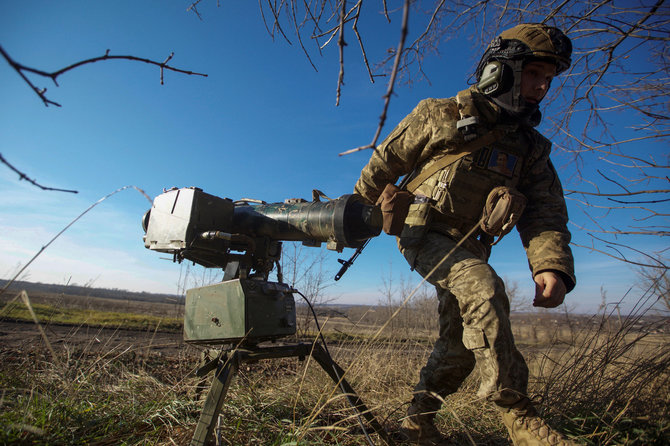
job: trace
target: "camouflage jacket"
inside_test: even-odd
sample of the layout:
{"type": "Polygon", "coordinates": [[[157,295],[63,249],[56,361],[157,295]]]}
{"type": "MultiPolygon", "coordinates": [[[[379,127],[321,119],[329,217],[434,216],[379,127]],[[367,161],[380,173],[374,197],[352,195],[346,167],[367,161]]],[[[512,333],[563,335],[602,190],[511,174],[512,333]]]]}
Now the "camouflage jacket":
{"type": "MultiPolygon", "coordinates": [[[[528,203],[517,225],[533,276],[541,271],[552,270],[560,273],[569,292],[575,286],[574,265],[569,243],[571,237],[567,227],[568,216],[561,184],[550,159],[551,143],[533,128],[499,124],[499,109],[482,95],[470,88],[471,104],[480,121],[477,127],[478,135],[494,129],[504,129],[503,136],[493,143],[477,150],[431,175],[413,191],[415,195],[427,197],[412,204],[400,240],[420,239],[428,229],[442,232],[458,239],[479,221],[488,193],[496,186],[514,187],[527,197],[528,203]]],[[[395,183],[399,177],[414,172],[414,177],[446,154],[460,152],[466,141],[455,125],[462,118],[456,98],[443,99],[425,99],[403,120],[375,150],[368,163],[363,169],[354,191],[374,204],[387,183],[395,183]]],[[[476,253],[490,249],[479,241],[476,233],[464,246],[476,253]]]]}

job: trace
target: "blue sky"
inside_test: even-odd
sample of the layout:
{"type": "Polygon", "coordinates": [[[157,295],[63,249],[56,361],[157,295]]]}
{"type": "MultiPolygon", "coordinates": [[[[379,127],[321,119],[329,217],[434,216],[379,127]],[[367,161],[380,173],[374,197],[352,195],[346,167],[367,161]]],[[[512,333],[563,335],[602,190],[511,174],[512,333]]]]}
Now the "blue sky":
{"type": "MultiPolygon", "coordinates": [[[[123,186],[135,185],[155,197],[165,188],[197,186],[212,194],[235,199],[250,197],[272,202],[294,197],[309,198],[314,187],[334,198],[350,192],[370,154],[369,150],[340,158],[337,153],[369,143],[376,128],[386,87],[384,77],[371,85],[353,37],[349,35],[341,105],[334,107],[338,65],[335,46],[327,47],[321,55],[311,52],[319,72],[313,69],[298,46],[268,35],[255,2],[202,2],[202,21],[186,11],[189,1],[97,2],[4,1],[0,3],[0,43],[13,58],[28,66],[50,71],[79,60],[104,54],[129,54],[161,61],[174,51],[171,66],[208,74],[207,78],[165,72],[165,85],[160,85],[157,67],[126,61],[107,61],[85,66],[60,76],[58,88],[45,78],[31,77],[37,86],[48,87],[47,96],[63,106],[47,108],[7,64],[0,61],[0,151],[9,162],[43,185],[80,191],[79,195],[41,191],[0,165],[0,277],[9,278],[54,235],[97,199],[123,186]]],[[[72,283],[155,292],[177,293],[180,267],[143,248],[140,219],[151,204],[131,188],[112,197],[94,209],[49,247],[28,270],[26,280],[59,283],[72,283]]],[[[433,57],[423,66],[431,81],[397,86],[383,136],[424,97],[450,97],[463,88],[479,54],[467,39],[445,45],[442,56],[433,57]]],[[[377,303],[383,277],[393,274],[416,280],[418,276],[410,272],[390,236],[376,238],[342,280],[327,290],[342,303],[377,303]]],[[[611,302],[620,299],[635,281],[635,274],[626,264],[576,248],[578,286],[568,299],[578,310],[591,311],[601,303],[601,287],[611,302]]],[[[518,282],[523,296],[531,296],[533,287],[519,238],[514,232],[495,249],[491,262],[501,276],[518,282]]],[[[379,60],[388,46],[396,46],[401,14],[395,11],[390,25],[380,19],[362,28],[370,59],[379,60]]],[[[335,259],[352,255],[348,249],[343,254],[329,253],[325,266],[334,272],[340,267],[335,259]]],[[[565,159],[556,159],[563,181],[573,175],[565,159]]],[[[579,222],[582,213],[569,203],[571,216],[579,222]]],[[[584,234],[574,233],[577,242],[589,244],[584,234]]],[[[421,30],[419,24],[412,24],[410,38],[421,30]]]]}

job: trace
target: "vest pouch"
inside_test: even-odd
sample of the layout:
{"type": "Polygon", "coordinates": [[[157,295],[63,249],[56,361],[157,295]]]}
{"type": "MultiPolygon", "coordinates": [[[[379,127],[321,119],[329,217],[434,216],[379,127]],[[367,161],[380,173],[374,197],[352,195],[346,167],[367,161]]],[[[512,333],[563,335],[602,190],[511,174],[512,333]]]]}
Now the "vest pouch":
{"type": "Polygon", "coordinates": [[[419,195],[415,199],[414,203],[410,204],[407,216],[404,223],[404,226],[400,235],[402,245],[407,247],[414,246],[422,240],[428,228],[430,217],[431,204],[427,197],[419,195]]]}
{"type": "Polygon", "coordinates": [[[519,220],[525,208],[527,201],[526,197],[515,189],[509,187],[501,186],[493,189],[488,195],[483,212],[480,228],[485,233],[498,238],[492,245],[497,243],[508,233],[509,233],[519,220]]]}
{"type": "Polygon", "coordinates": [[[456,164],[442,171],[434,189],[432,198],[435,202],[435,209],[439,212],[461,221],[478,221],[482,213],[486,197],[493,188],[501,183],[499,179],[494,177],[484,169],[472,167],[473,160],[472,156],[466,156],[456,164]]]}
{"type": "Polygon", "coordinates": [[[416,195],[414,203],[410,204],[408,214],[402,231],[397,240],[398,247],[408,262],[413,271],[415,267],[416,258],[425,239],[425,236],[428,231],[431,218],[431,204],[429,199],[422,195],[416,195]]]}

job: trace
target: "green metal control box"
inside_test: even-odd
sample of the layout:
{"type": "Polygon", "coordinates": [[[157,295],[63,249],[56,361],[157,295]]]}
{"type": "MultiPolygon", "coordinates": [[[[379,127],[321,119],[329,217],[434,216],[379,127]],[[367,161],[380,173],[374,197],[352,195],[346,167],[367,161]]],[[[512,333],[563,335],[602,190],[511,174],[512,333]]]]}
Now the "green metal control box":
{"type": "Polygon", "coordinates": [[[251,279],[235,279],[208,286],[188,290],[186,294],[184,325],[184,338],[186,342],[208,345],[242,340],[257,341],[270,340],[296,334],[296,314],[294,297],[288,285],[281,283],[260,281],[251,279]]]}

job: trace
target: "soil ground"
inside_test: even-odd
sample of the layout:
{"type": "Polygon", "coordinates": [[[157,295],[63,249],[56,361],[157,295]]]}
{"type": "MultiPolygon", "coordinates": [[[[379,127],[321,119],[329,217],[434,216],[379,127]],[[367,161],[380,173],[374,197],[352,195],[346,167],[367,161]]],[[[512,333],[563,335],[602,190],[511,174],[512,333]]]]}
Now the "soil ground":
{"type": "MultiPolygon", "coordinates": [[[[132,349],[138,352],[149,352],[167,356],[183,355],[190,352],[195,356],[199,356],[199,350],[185,343],[181,333],[159,332],[121,329],[97,328],[82,326],[71,326],[50,324],[43,327],[48,338],[53,347],[57,349],[65,344],[71,347],[85,348],[92,352],[116,351],[121,352],[127,349],[132,349]]],[[[0,344],[3,349],[21,350],[30,351],[44,346],[44,341],[35,323],[25,322],[0,321],[0,344]]]]}

